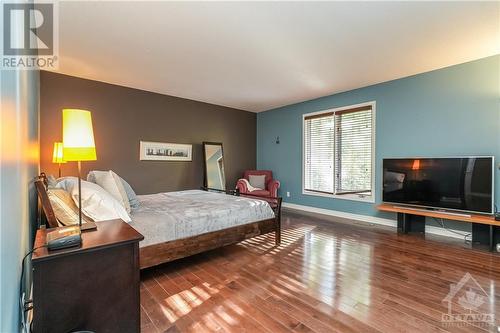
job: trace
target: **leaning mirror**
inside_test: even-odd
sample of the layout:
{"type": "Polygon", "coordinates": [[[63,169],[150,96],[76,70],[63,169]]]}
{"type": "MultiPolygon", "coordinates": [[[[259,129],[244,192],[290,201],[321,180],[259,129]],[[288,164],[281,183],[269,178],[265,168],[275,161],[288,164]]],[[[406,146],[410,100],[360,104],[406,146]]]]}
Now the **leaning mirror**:
{"type": "Polygon", "coordinates": [[[203,143],[204,163],[204,186],[210,189],[226,190],[226,184],[224,168],[224,161],[222,143],[205,142],[203,143]]]}

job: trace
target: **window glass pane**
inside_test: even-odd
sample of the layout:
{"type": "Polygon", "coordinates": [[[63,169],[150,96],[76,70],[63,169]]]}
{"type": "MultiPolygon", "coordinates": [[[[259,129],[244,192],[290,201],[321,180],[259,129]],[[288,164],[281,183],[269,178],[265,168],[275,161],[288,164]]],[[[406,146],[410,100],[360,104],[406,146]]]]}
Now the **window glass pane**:
{"type": "Polygon", "coordinates": [[[314,117],[309,119],[305,119],[304,128],[305,129],[304,138],[305,186],[305,190],[333,193],[333,172],[334,150],[334,117],[330,114],[323,117],[314,117]]]}
{"type": "Polygon", "coordinates": [[[336,158],[335,169],[336,194],[349,193],[363,193],[370,194],[372,183],[371,177],[372,175],[372,109],[353,112],[340,112],[335,115],[336,129],[336,141],[335,148],[336,158]]]}

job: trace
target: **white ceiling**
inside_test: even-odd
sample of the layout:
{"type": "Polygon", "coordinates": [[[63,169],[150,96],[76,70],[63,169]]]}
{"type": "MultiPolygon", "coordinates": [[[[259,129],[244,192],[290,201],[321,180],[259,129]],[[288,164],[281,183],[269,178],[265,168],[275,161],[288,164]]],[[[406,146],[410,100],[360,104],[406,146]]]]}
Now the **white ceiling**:
{"type": "Polygon", "coordinates": [[[257,112],[293,103],[411,75],[500,53],[500,2],[221,2],[63,2],[59,2],[60,22],[60,73],[257,112]]]}

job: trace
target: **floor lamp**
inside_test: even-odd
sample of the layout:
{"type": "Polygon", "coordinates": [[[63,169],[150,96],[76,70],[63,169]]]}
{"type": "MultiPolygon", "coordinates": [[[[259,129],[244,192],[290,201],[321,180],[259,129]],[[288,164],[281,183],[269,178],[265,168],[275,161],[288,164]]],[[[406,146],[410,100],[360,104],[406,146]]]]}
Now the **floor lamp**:
{"type": "Polygon", "coordinates": [[[92,161],[96,160],[96,152],[93,131],[91,115],[90,111],[75,109],[63,109],[63,155],[65,161],[78,161],[78,190],[79,226],[81,230],[88,230],[97,228],[96,224],[92,222],[88,222],[82,225],[81,182],[81,161],[92,161]]]}
{"type": "Polygon", "coordinates": [[[63,157],[63,143],[61,142],[54,142],[53,155],[53,157],[52,162],[58,164],[58,178],[62,177],[61,176],[61,164],[66,163],[66,162],[63,157]]]}

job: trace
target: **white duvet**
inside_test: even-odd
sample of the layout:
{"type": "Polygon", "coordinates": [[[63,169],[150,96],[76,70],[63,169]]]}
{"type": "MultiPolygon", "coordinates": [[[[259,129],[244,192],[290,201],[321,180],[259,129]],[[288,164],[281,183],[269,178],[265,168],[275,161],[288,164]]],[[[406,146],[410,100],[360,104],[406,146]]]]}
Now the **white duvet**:
{"type": "Polygon", "coordinates": [[[198,190],[162,193],[149,195],[139,195],[138,199],[140,203],[139,207],[131,212],[132,222],[129,224],[146,237],[139,243],[141,247],[168,241],[180,239],[267,219],[274,218],[274,212],[266,201],[245,197],[241,197],[198,190]]]}

